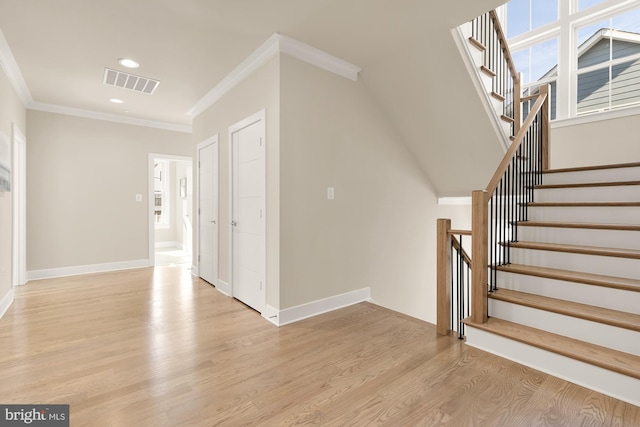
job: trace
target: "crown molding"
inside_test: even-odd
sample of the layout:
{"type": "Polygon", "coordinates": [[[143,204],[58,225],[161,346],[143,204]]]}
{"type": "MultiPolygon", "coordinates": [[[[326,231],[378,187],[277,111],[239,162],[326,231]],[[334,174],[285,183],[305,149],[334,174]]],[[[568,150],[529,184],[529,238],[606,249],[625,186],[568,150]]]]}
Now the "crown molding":
{"type": "Polygon", "coordinates": [[[72,116],[132,125],[154,128],[185,133],[192,133],[192,127],[187,125],[183,125],[165,122],[149,120],[103,113],[87,110],[37,102],[30,102],[27,106],[29,109],[46,112],[62,114],[72,116]]]}
{"type": "Polygon", "coordinates": [[[361,68],[342,59],[337,57],[285,35],[277,34],[279,39],[279,47],[280,53],[283,53],[305,62],[353,81],[357,81],[361,68]]]}
{"type": "Polygon", "coordinates": [[[0,64],[5,72],[9,81],[25,107],[31,109],[40,111],[56,113],[80,117],[148,127],[187,133],[192,133],[192,126],[127,117],[56,105],[43,103],[34,101],[31,95],[27,85],[17,64],[6,39],[0,29],[0,64]]]}
{"type": "Polygon", "coordinates": [[[0,63],[6,74],[8,79],[25,107],[26,106],[34,101],[29,90],[5,37],[0,29],[0,63]]]}
{"type": "Polygon", "coordinates": [[[280,33],[274,33],[257,49],[251,54],[217,85],[194,105],[187,113],[190,117],[195,117],[217,102],[234,87],[245,79],[275,56],[283,53],[320,68],[356,82],[361,68],[357,66],[323,51],[280,33]]]}

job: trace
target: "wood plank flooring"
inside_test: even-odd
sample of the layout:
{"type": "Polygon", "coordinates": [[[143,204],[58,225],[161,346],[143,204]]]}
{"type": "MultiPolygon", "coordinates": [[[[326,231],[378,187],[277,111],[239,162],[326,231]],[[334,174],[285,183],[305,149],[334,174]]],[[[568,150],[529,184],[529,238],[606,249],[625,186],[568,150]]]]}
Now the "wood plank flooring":
{"type": "Polygon", "coordinates": [[[69,403],[72,426],[275,426],[304,425],[341,426],[640,426],[639,408],[467,346],[455,338],[438,336],[434,326],[366,302],[277,329],[254,311],[216,291],[212,286],[191,276],[187,269],[163,267],[37,281],[16,289],[15,302],[0,321],[0,403],[69,403]]]}

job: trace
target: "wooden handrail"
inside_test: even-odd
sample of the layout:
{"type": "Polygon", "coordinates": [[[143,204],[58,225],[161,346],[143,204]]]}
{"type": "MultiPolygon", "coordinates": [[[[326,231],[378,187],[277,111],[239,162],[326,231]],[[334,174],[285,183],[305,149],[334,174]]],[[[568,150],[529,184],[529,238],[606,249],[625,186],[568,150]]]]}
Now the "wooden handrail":
{"type": "Polygon", "coordinates": [[[459,252],[460,252],[465,262],[469,265],[471,265],[471,258],[461,245],[457,238],[456,239],[455,235],[451,237],[453,247],[459,252]]]}
{"type": "Polygon", "coordinates": [[[535,117],[545,104],[549,91],[549,85],[540,86],[540,93],[536,102],[526,118],[517,134],[515,136],[513,141],[504,157],[485,190],[489,194],[493,194],[506,170],[513,158],[516,154],[518,149],[522,143],[529,128],[535,117]]]}
{"type": "Polygon", "coordinates": [[[453,229],[448,231],[448,234],[453,235],[465,235],[470,236],[472,235],[472,231],[470,230],[453,230],[453,229]]]}
{"type": "Polygon", "coordinates": [[[510,72],[512,76],[514,83],[520,83],[520,78],[519,74],[516,69],[507,41],[506,37],[501,25],[496,10],[490,11],[490,16],[492,19],[494,24],[495,30],[498,36],[500,43],[502,49],[506,60],[508,64],[510,72]]]}

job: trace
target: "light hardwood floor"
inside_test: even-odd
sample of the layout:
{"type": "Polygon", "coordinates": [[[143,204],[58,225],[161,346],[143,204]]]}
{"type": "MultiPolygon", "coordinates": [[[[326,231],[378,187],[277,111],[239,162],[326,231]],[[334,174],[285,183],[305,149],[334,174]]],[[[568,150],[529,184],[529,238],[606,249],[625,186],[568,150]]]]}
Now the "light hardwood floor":
{"type": "Polygon", "coordinates": [[[363,303],[277,329],[255,312],[190,275],[187,269],[163,267],[38,281],[17,289],[14,304],[0,321],[0,403],[69,403],[72,426],[277,426],[300,425],[347,426],[640,426],[639,408],[466,346],[455,338],[437,336],[434,326],[368,303],[363,303]]]}

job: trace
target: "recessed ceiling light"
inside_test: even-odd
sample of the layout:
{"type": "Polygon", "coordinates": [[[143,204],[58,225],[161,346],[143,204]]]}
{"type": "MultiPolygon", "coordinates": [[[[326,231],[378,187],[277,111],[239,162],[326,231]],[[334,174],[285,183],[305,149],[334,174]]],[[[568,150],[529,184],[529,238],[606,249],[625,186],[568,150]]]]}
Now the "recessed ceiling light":
{"type": "Polygon", "coordinates": [[[119,60],[118,58],[118,63],[123,66],[129,68],[137,68],[141,65],[139,63],[131,59],[125,58],[120,58],[119,60]]]}
{"type": "Polygon", "coordinates": [[[116,98],[112,98],[111,100],[110,98],[110,102],[117,104],[121,104],[125,102],[121,100],[116,98]]]}

